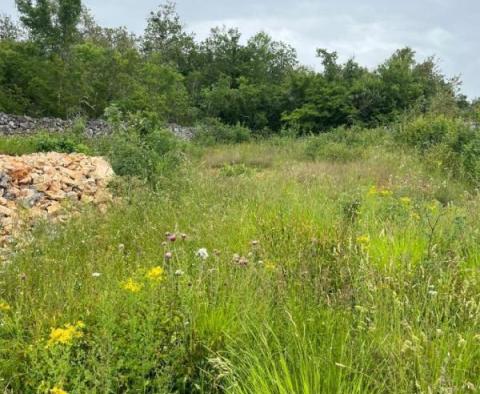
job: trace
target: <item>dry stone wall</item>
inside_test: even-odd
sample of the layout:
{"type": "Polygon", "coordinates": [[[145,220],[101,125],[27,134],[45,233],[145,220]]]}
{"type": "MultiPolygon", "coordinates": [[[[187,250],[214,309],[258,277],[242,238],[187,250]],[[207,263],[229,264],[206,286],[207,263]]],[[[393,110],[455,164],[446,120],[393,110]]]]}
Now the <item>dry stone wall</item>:
{"type": "MultiPolygon", "coordinates": [[[[72,128],[74,124],[74,120],[66,120],[55,118],[34,118],[27,116],[10,115],[0,112],[0,135],[27,135],[36,133],[40,131],[46,131],[54,133],[62,133],[72,128]]],[[[112,130],[108,123],[102,120],[88,120],[85,126],[85,135],[93,137],[111,134],[112,130]]],[[[167,127],[173,134],[179,138],[187,140],[192,139],[195,133],[195,128],[182,126],[175,124],[168,124],[167,127]]]]}
{"type": "MultiPolygon", "coordinates": [[[[36,133],[40,131],[45,131],[57,133],[62,133],[72,128],[74,124],[74,120],[66,120],[55,118],[34,118],[27,116],[10,115],[4,113],[0,113],[0,134],[7,135],[26,135],[36,133]]],[[[85,133],[89,136],[93,137],[110,133],[111,129],[105,121],[99,120],[90,120],[86,122],[85,133]]]]}

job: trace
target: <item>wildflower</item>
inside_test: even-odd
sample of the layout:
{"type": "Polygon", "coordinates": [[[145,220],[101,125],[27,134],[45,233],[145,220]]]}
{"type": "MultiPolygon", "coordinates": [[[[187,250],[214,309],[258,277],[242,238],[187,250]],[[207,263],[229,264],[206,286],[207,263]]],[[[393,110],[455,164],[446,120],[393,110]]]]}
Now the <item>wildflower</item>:
{"type": "Polygon", "coordinates": [[[206,260],[209,256],[208,252],[206,248],[201,248],[196,252],[196,256],[203,260],[206,260]]]}
{"type": "Polygon", "coordinates": [[[368,194],[368,195],[372,196],[377,194],[378,192],[377,187],[374,185],[369,189],[368,194]]]}
{"type": "Polygon", "coordinates": [[[268,261],[265,265],[265,268],[270,271],[274,271],[276,269],[276,265],[272,262],[268,261]]]}
{"type": "Polygon", "coordinates": [[[118,245],[118,249],[119,251],[123,251],[125,249],[125,245],[121,243],[121,244],[118,245]]]}
{"type": "Polygon", "coordinates": [[[156,266],[149,270],[146,275],[147,278],[153,281],[161,281],[164,277],[164,270],[162,267],[158,266],[156,266]]]}
{"type": "Polygon", "coordinates": [[[384,190],[381,190],[378,194],[383,197],[388,197],[393,195],[393,192],[392,191],[387,189],[382,189],[384,190]]]}
{"type": "Polygon", "coordinates": [[[58,386],[54,386],[50,391],[50,394],[69,394],[66,391],[59,387],[58,386]]]}
{"type": "Polygon", "coordinates": [[[401,197],[400,200],[401,204],[405,206],[409,206],[411,203],[411,199],[408,197],[401,197]]]}
{"type": "Polygon", "coordinates": [[[411,217],[415,220],[420,220],[420,215],[418,213],[414,212],[415,213],[412,213],[411,217]]]}
{"type": "Polygon", "coordinates": [[[366,246],[370,243],[370,239],[368,235],[360,235],[362,236],[358,236],[356,240],[358,244],[365,246],[366,246]]]}
{"type": "Polygon", "coordinates": [[[436,201],[434,201],[426,207],[433,213],[435,213],[438,209],[438,205],[436,201]]]}
{"type": "Polygon", "coordinates": [[[63,328],[54,328],[52,329],[47,343],[47,347],[49,347],[57,344],[70,345],[74,339],[81,338],[83,335],[82,329],[85,327],[84,323],[82,321],[78,321],[75,325],[70,324],[66,324],[63,328]]]}
{"type": "Polygon", "coordinates": [[[127,281],[123,282],[122,287],[123,289],[133,293],[136,293],[140,291],[141,289],[141,285],[133,280],[132,278],[129,278],[127,281]]]}
{"type": "Polygon", "coordinates": [[[253,240],[252,242],[251,240],[251,245],[254,247],[259,245],[259,241],[257,240],[253,240]]]}
{"type": "Polygon", "coordinates": [[[187,236],[187,234],[183,233],[181,235],[181,239],[184,240],[186,240],[187,236]]]}
{"type": "Polygon", "coordinates": [[[167,246],[167,242],[165,241],[163,241],[162,244],[163,247],[167,246]]]}
{"type": "Polygon", "coordinates": [[[170,260],[173,256],[172,252],[166,252],[164,255],[165,260],[170,260]]]}
{"type": "Polygon", "coordinates": [[[10,305],[5,302],[1,301],[0,302],[0,311],[2,312],[6,312],[10,310],[11,309],[10,305]]]}
{"type": "Polygon", "coordinates": [[[91,276],[96,278],[101,276],[101,273],[97,272],[93,272],[92,274],[93,275],[91,276]]]}
{"type": "Polygon", "coordinates": [[[182,276],[184,275],[184,271],[180,269],[179,269],[175,271],[175,275],[178,276],[182,276]]]}
{"type": "Polygon", "coordinates": [[[170,242],[175,242],[177,238],[176,234],[172,233],[174,234],[170,234],[167,238],[170,242]]]}

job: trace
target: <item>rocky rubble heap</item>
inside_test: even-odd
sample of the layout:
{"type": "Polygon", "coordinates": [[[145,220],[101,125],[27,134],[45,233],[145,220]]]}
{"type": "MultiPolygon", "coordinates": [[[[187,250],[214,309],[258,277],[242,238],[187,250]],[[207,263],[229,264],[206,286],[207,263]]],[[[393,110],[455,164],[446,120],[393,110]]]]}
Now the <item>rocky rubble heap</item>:
{"type": "Polygon", "coordinates": [[[108,182],[114,174],[112,169],[108,162],[99,157],[91,157],[80,154],[38,153],[19,157],[14,156],[0,155],[0,246],[5,243],[16,230],[38,218],[63,219],[64,207],[81,203],[93,203],[102,208],[112,199],[106,188],[108,182]]]}

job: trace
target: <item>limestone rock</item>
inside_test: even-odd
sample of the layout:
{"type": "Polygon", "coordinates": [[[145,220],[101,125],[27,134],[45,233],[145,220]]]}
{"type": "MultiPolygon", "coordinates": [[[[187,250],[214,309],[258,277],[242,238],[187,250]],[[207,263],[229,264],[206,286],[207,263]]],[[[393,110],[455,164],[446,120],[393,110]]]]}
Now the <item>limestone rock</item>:
{"type": "Polygon", "coordinates": [[[112,168],[107,161],[99,157],[91,157],[81,154],[63,154],[51,152],[19,156],[0,155],[0,246],[15,234],[18,226],[25,218],[31,220],[42,217],[60,221],[64,221],[66,217],[63,212],[66,206],[71,207],[83,203],[93,203],[102,211],[106,209],[106,204],[112,200],[107,188],[108,181],[114,176],[112,168]]]}

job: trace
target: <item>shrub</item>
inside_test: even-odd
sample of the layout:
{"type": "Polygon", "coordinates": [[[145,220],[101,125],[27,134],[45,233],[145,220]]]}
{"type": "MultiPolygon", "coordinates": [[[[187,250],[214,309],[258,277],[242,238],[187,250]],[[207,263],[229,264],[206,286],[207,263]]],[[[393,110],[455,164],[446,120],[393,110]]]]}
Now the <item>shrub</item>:
{"type": "Polygon", "coordinates": [[[212,145],[216,143],[223,143],[228,144],[245,142],[251,139],[251,131],[247,128],[237,123],[236,125],[227,125],[214,118],[209,118],[197,125],[197,130],[194,141],[202,145],[212,145]]]}
{"type": "Polygon", "coordinates": [[[450,118],[443,115],[425,115],[406,122],[399,127],[396,133],[396,139],[417,149],[423,156],[425,161],[429,166],[446,170],[455,176],[464,178],[473,183],[478,183],[480,180],[480,136],[471,124],[460,118],[450,118]]]}
{"type": "Polygon", "coordinates": [[[33,150],[36,152],[42,152],[79,153],[83,153],[87,154],[91,153],[91,150],[79,136],[68,133],[69,134],[59,134],[41,133],[33,136],[33,150]]]}
{"type": "Polygon", "coordinates": [[[424,151],[435,145],[445,141],[448,135],[462,127],[463,127],[463,122],[440,115],[438,116],[421,116],[407,122],[400,126],[396,135],[398,140],[424,151]]]}
{"type": "Polygon", "coordinates": [[[104,141],[102,151],[109,159],[113,169],[117,175],[124,176],[134,176],[146,180],[150,185],[155,185],[160,176],[168,175],[178,164],[180,160],[180,142],[167,130],[163,129],[161,123],[153,118],[145,117],[141,114],[132,117],[124,130],[119,130],[104,141]]]}

